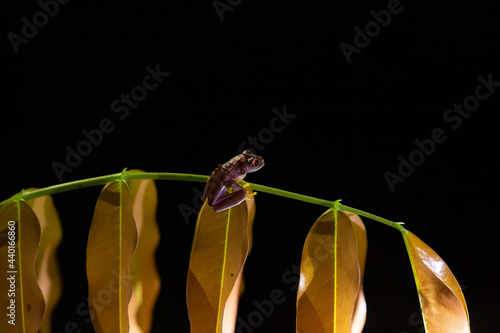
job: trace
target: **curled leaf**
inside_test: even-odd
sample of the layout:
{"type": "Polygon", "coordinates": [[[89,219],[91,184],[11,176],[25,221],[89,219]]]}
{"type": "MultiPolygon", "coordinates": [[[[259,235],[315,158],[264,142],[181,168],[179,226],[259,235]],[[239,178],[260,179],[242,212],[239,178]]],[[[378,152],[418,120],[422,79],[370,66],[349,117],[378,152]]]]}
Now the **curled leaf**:
{"type": "Polygon", "coordinates": [[[155,260],[155,252],[160,240],[160,236],[156,218],[156,211],[158,200],[156,188],[154,181],[150,180],[137,180],[129,182],[132,195],[134,219],[136,223],[138,234],[138,243],[137,248],[132,260],[131,272],[133,287],[133,291],[132,298],[129,305],[129,315],[131,328],[131,332],[148,332],[151,330],[153,310],[160,290],[160,279],[155,260]]]}
{"type": "Polygon", "coordinates": [[[34,265],[40,239],[40,227],[37,217],[29,205],[23,201],[10,203],[0,211],[0,250],[2,254],[0,258],[0,302],[3,311],[0,322],[0,332],[8,332],[37,333],[44,315],[45,307],[44,297],[35,277],[34,265]]]}
{"type": "Polygon", "coordinates": [[[352,223],[353,230],[355,235],[358,249],[358,257],[360,268],[361,278],[359,291],[357,296],[356,303],[351,326],[351,333],[361,333],[366,322],[367,308],[363,288],[363,281],[367,252],[367,240],[366,229],[360,217],[356,214],[344,211],[344,212],[349,218],[352,223]]]}
{"type": "Polygon", "coordinates": [[[57,258],[57,249],[62,239],[62,229],[60,220],[51,196],[44,196],[27,201],[32,208],[39,220],[41,231],[40,244],[35,264],[35,270],[38,283],[43,293],[45,301],[46,307],[45,315],[40,328],[40,332],[45,333],[51,333],[51,323],[52,313],[60,298],[62,290],[61,281],[61,275],[57,258]]]}
{"type": "Polygon", "coordinates": [[[329,209],[313,225],[306,239],[302,255],[299,287],[297,301],[297,332],[303,333],[312,332],[316,333],[325,332],[351,332],[351,323],[361,282],[357,240],[351,220],[346,213],[329,209]]]}
{"type": "Polygon", "coordinates": [[[444,261],[440,258],[438,254],[416,236],[405,229],[403,235],[407,248],[414,275],[420,301],[421,309],[425,327],[427,333],[463,333],[470,332],[468,309],[461,288],[451,271],[444,261]]]}
{"type": "Polygon", "coordinates": [[[137,244],[137,232],[132,212],[132,202],[130,192],[125,182],[117,181],[105,186],[100,195],[96,205],[88,239],[87,252],[87,273],[89,288],[89,304],[93,325],[96,332],[124,333],[129,331],[128,306],[132,292],[132,282],[130,274],[130,262],[137,244]]]}
{"type": "Polygon", "coordinates": [[[237,300],[240,289],[241,273],[249,251],[248,230],[248,222],[249,212],[246,204],[242,204],[218,213],[205,203],[199,213],[192,248],[187,283],[187,303],[192,333],[207,332],[222,333],[233,332],[236,320],[237,300]]]}

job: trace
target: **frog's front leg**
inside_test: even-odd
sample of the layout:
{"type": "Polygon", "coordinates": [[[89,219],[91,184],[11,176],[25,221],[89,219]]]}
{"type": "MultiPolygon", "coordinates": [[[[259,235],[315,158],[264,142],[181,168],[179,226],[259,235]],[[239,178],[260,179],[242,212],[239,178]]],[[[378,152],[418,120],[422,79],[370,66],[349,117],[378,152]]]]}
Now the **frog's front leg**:
{"type": "Polygon", "coordinates": [[[246,189],[242,186],[238,185],[236,181],[231,180],[224,183],[225,188],[231,188],[232,186],[233,191],[232,193],[221,196],[214,201],[213,205],[215,212],[219,212],[235,206],[241,203],[247,198],[247,194],[246,189]]]}

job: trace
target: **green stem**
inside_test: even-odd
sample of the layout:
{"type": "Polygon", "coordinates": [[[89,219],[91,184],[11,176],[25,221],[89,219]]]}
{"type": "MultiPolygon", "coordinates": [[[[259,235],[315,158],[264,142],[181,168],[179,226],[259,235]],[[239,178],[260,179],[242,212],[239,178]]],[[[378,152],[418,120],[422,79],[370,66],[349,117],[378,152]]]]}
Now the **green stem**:
{"type": "Polygon", "coordinates": [[[263,192],[276,195],[306,202],[327,207],[340,209],[342,210],[351,212],[387,225],[396,229],[402,232],[406,230],[400,223],[394,222],[370,213],[354,208],[344,205],[339,203],[340,200],[334,201],[330,201],[316,198],[274,188],[266,186],[255,184],[248,183],[252,189],[263,192]]]}
{"type": "MultiPolygon", "coordinates": [[[[207,182],[208,176],[204,175],[173,173],[136,172],[124,170],[120,173],[69,182],[34,190],[24,190],[8,199],[0,202],[0,209],[9,203],[21,200],[28,200],[47,195],[51,195],[87,187],[103,185],[119,180],[171,180],[184,181],[207,182]]],[[[402,232],[406,230],[400,223],[394,222],[388,220],[364,211],[340,204],[340,200],[332,201],[317,198],[262,185],[244,182],[240,184],[247,184],[254,190],[279,196],[323,206],[348,211],[374,220],[392,227],[402,232]]]]}
{"type": "Polygon", "coordinates": [[[205,182],[208,178],[208,176],[202,175],[184,174],[178,173],[142,173],[128,172],[124,170],[123,172],[104,176],[96,177],[59,184],[39,189],[29,190],[24,190],[8,199],[0,202],[0,208],[16,200],[28,200],[47,195],[51,195],[88,187],[104,185],[121,179],[122,177],[126,180],[142,180],[146,179],[157,180],[169,180],[192,181],[205,182]]]}
{"type": "Polygon", "coordinates": [[[243,182],[241,184],[249,184],[251,189],[262,192],[284,197],[292,199],[306,202],[314,204],[328,207],[332,208],[336,205],[334,202],[313,197],[299,194],[266,186],[251,183],[243,182]]]}
{"type": "Polygon", "coordinates": [[[339,209],[351,212],[365,217],[376,221],[387,225],[396,229],[403,233],[406,229],[401,225],[404,223],[398,222],[394,222],[378,216],[358,209],[343,205],[339,203],[338,206],[339,209]]]}

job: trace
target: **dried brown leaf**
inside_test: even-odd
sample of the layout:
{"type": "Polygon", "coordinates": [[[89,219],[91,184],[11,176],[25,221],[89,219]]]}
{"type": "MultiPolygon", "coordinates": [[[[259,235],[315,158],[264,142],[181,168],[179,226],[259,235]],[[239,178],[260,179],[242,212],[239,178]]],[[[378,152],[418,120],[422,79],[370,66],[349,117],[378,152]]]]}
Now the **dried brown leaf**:
{"type": "Polygon", "coordinates": [[[36,259],[35,268],[38,283],[43,293],[45,301],[46,307],[45,315],[40,328],[40,333],[48,333],[52,332],[51,327],[52,315],[53,311],[61,296],[62,290],[62,286],[61,275],[57,258],[57,249],[62,239],[62,226],[51,196],[44,196],[27,201],[32,208],[38,218],[41,229],[40,245],[36,259]]]}
{"type": "Polygon", "coordinates": [[[351,326],[351,333],[361,333],[366,321],[367,308],[363,288],[363,279],[364,275],[367,251],[367,240],[366,229],[360,217],[356,214],[344,211],[344,213],[348,216],[352,223],[354,234],[355,234],[358,248],[358,261],[359,261],[361,277],[360,286],[357,298],[351,326]]]}
{"type": "Polygon", "coordinates": [[[418,291],[425,328],[427,333],[463,333],[470,332],[468,309],[461,288],[448,266],[430,247],[409,231],[405,231],[404,236],[412,267],[418,291]]]}
{"type": "Polygon", "coordinates": [[[351,323],[361,280],[358,252],[357,237],[353,229],[353,223],[346,213],[339,211],[335,214],[333,209],[329,209],[313,225],[305,241],[302,257],[299,288],[297,302],[297,332],[303,333],[312,332],[316,333],[327,332],[351,332],[351,323]]]}
{"type": "Polygon", "coordinates": [[[0,332],[11,332],[34,333],[38,331],[45,312],[45,304],[43,294],[36,280],[34,266],[40,238],[40,225],[34,212],[25,201],[10,203],[0,211],[0,250],[2,254],[0,258],[0,302],[3,311],[0,322],[0,332]]]}
{"type": "MultiPolygon", "coordinates": [[[[160,286],[160,279],[155,260],[155,252],[160,240],[160,235],[156,218],[156,211],[158,200],[156,187],[154,181],[150,180],[135,180],[130,182],[130,187],[132,195],[133,207],[133,211],[138,233],[138,243],[137,248],[132,260],[131,272],[133,284],[133,292],[129,307],[129,315],[131,328],[130,332],[149,332],[151,329],[154,306],[158,297],[160,286]]],[[[140,172],[134,170],[130,172],[140,172]]]]}
{"type": "Polygon", "coordinates": [[[225,333],[234,331],[234,325],[236,321],[237,303],[237,296],[240,290],[241,272],[249,251],[248,226],[249,211],[247,204],[242,204],[227,210],[217,213],[205,203],[198,216],[192,248],[187,283],[187,303],[191,326],[191,333],[208,332],[225,333]]]}
{"type": "Polygon", "coordinates": [[[89,304],[93,326],[97,333],[123,333],[129,331],[128,307],[132,292],[132,282],[130,274],[130,263],[137,244],[137,232],[132,212],[132,203],[130,191],[125,182],[117,181],[104,186],[96,205],[94,215],[89,234],[87,249],[87,273],[89,288],[89,304]]]}

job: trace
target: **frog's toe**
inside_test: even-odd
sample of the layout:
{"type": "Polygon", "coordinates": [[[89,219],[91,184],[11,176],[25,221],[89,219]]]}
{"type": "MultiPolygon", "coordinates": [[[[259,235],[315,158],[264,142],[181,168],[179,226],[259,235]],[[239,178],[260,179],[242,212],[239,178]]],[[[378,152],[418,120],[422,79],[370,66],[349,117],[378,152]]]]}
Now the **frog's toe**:
{"type": "Polygon", "coordinates": [[[246,197],[246,199],[251,200],[253,200],[255,195],[258,193],[256,192],[247,192],[246,197]]]}

